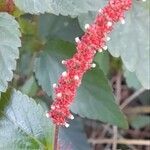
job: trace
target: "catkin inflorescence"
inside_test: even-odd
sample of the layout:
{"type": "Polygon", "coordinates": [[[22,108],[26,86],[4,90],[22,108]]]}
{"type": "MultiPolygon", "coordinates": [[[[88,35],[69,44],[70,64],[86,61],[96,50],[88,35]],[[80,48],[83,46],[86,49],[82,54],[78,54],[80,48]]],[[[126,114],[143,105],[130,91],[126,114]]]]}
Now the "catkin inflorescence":
{"type": "Polygon", "coordinates": [[[96,64],[92,63],[96,52],[102,52],[103,50],[107,50],[106,42],[110,40],[111,39],[107,36],[113,29],[114,24],[120,21],[123,25],[125,22],[124,17],[126,11],[130,9],[132,2],[132,0],[110,0],[107,5],[107,6],[102,9],[99,10],[98,14],[95,19],[95,20],[92,25],[86,24],[85,27],[85,34],[80,38],[75,38],[76,44],[76,48],[77,52],[75,53],[71,59],[61,61],[63,65],[64,64],[66,68],[66,71],[62,73],[58,81],[58,84],[53,84],[53,86],[55,93],[55,98],[53,104],[51,105],[51,109],[47,114],[48,117],[51,117],[54,124],[59,125],[65,125],[67,128],[69,125],[67,122],[68,119],[72,119],[74,118],[72,114],[70,112],[70,106],[75,98],[77,91],[77,90],[81,83],[82,78],[85,72],[91,68],[97,67],[96,66],[96,64]]]}

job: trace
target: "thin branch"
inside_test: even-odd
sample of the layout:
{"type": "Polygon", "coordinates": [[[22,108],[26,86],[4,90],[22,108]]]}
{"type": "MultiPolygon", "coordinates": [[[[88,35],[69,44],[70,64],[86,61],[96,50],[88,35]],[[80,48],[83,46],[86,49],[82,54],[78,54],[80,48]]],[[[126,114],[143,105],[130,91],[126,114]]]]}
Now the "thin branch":
{"type": "Polygon", "coordinates": [[[100,137],[99,136],[100,139],[104,138],[108,130],[109,128],[110,130],[110,126],[111,125],[107,124],[103,126],[103,130],[100,137]]]}
{"type": "MultiPolygon", "coordinates": [[[[119,105],[120,104],[121,96],[121,76],[122,78],[121,73],[119,70],[119,72],[116,79],[116,101],[118,104],[119,105]]],[[[112,150],[116,150],[117,149],[117,145],[118,133],[118,127],[117,126],[113,126],[113,141],[112,150]]]]}
{"type": "MultiPolygon", "coordinates": [[[[136,139],[131,140],[133,139],[118,139],[117,142],[117,144],[132,145],[141,145],[150,146],[150,140],[144,140],[140,139],[142,140],[136,139]]],[[[88,139],[89,143],[96,144],[112,144],[113,143],[113,139],[89,139],[89,141],[88,139]]]]}
{"type": "Polygon", "coordinates": [[[56,125],[55,127],[54,136],[54,150],[59,150],[58,136],[59,134],[59,126],[56,125]]]}
{"type": "Polygon", "coordinates": [[[121,104],[120,108],[123,109],[136,98],[146,90],[143,88],[140,89],[133,94],[124,101],[125,102],[121,104]]]}
{"type": "Polygon", "coordinates": [[[116,101],[119,105],[120,104],[121,96],[121,81],[122,77],[120,71],[117,76],[116,83],[116,101]]]}
{"type": "Polygon", "coordinates": [[[136,107],[130,107],[126,109],[125,108],[125,113],[130,114],[149,114],[150,112],[150,106],[138,106],[136,107]]]}
{"type": "Polygon", "coordinates": [[[113,132],[114,136],[113,137],[113,141],[112,150],[116,150],[117,148],[117,144],[118,134],[118,130],[117,126],[113,126],[113,132]]]}

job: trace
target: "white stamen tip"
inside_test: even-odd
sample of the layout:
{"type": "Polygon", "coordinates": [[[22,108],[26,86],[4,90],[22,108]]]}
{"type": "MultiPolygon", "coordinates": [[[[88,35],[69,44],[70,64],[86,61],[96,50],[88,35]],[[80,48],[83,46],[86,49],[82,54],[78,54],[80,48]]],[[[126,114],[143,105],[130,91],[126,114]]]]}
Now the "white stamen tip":
{"type": "Polygon", "coordinates": [[[99,9],[98,12],[101,13],[102,11],[102,9],[99,9]]]}
{"type": "Polygon", "coordinates": [[[49,118],[50,117],[49,113],[46,113],[46,117],[49,118]]]}
{"type": "Polygon", "coordinates": [[[57,93],[57,95],[55,95],[59,98],[62,97],[62,93],[57,93]]]}
{"type": "Polygon", "coordinates": [[[75,40],[76,44],[77,43],[80,41],[79,37],[76,37],[75,40]]]}
{"type": "Polygon", "coordinates": [[[81,81],[79,82],[78,83],[78,88],[81,84],[81,81]]]}
{"type": "Polygon", "coordinates": [[[96,51],[94,51],[94,54],[96,54],[96,51]]]}
{"type": "Polygon", "coordinates": [[[108,50],[106,49],[109,47],[105,46],[103,48],[104,50],[108,50]]]}
{"type": "Polygon", "coordinates": [[[109,41],[110,41],[110,37],[107,37],[106,40],[109,41]]]}
{"type": "Polygon", "coordinates": [[[85,24],[85,29],[87,29],[91,26],[89,24],[85,24]]]}
{"type": "Polygon", "coordinates": [[[68,117],[72,120],[75,118],[73,117],[75,116],[71,115],[68,117]]]}
{"type": "Polygon", "coordinates": [[[67,76],[67,72],[66,71],[62,73],[62,76],[65,77],[67,76]]]}
{"type": "Polygon", "coordinates": [[[67,62],[64,60],[62,60],[62,64],[65,64],[67,62]]]}
{"type": "Polygon", "coordinates": [[[101,53],[101,52],[104,50],[100,49],[97,51],[101,53]]]}
{"type": "Polygon", "coordinates": [[[96,64],[94,63],[90,66],[93,68],[97,67],[96,66],[96,64]]]}
{"type": "Polygon", "coordinates": [[[79,76],[77,75],[75,75],[74,78],[75,80],[79,80],[79,76]]]}
{"type": "Polygon", "coordinates": [[[119,20],[121,21],[121,24],[125,24],[125,20],[123,19],[119,20]]]}
{"type": "Polygon", "coordinates": [[[67,129],[70,125],[69,124],[65,122],[65,124],[64,124],[67,129]]]}
{"type": "Polygon", "coordinates": [[[108,27],[112,26],[112,22],[108,21],[107,26],[110,26],[108,27]]]}
{"type": "Polygon", "coordinates": [[[56,88],[57,86],[57,84],[55,82],[52,86],[54,87],[52,88],[56,88]]]}
{"type": "Polygon", "coordinates": [[[55,108],[55,106],[51,105],[51,109],[54,110],[55,108]]]}

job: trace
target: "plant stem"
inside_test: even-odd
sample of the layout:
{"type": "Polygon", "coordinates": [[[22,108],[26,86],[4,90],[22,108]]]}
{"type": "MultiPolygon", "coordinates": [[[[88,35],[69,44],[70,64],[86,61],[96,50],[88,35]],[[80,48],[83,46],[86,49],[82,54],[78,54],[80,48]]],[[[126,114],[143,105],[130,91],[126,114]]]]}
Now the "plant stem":
{"type": "Polygon", "coordinates": [[[12,13],[14,10],[14,5],[13,0],[6,0],[5,3],[5,7],[7,8],[5,8],[7,12],[12,13]]]}
{"type": "MultiPolygon", "coordinates": [[[[121,84],[122,76],[120,71],[119,71],[117,76],[116,83],[116,102],[119,106],[120,103],[121,97],[121,84]]],[[[112,150],[117,150],[117,144],[118,134],[118,130],[117,126],[113,126],[113,137],[112,150]]]]}
{"type": "MultiPolygon", "coordinates": [[[[150,146],[150,140],[136,139],[118,139],[117,142],[118,144],[131,145],[141,145],[150,146]]],[[[89,139],[89,141],[88,139],[89,143],[96,144],[112,144],[113,143],[113,139],[89,139]]]]}
{"type": "Polygon", "coordinates": [[[150,106],[138,106],[134,107],[130,107],[125,109],[125,113],[128,114],[149,114],[150,112],[150,106]]]}
{"type": "Polygon", "coordinates": [[[54,136],[54,150],[58,150],[59,146],[58,141],[59,130],[59,126],[56,125],[55,127],[54,136]]]}
{"type": "Polygon", "coordinates": [[[136,98],[146,90],[143,88],[140,89],[133,94],[124,101],[125,102],[121,104],[120,108],[123,109],[136,98]]]}

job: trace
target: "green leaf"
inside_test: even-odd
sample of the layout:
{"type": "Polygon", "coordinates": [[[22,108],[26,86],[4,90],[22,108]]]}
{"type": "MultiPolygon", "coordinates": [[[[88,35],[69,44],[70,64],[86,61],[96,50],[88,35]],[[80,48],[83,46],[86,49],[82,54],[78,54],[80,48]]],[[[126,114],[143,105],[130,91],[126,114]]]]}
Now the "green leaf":
{"type": "Polygon", "coordinates": [[[75,120],[68,122],[70,123],[70,127],[66,129],[67,128],[60,128],[59,134],[60,148],[62,150],[70,150],[68,149],[75,150],[89,150],[91,149],[86,137],[84,130],[84,129],[81,119],[77,118],[79,119],[73,119],[75,120]]]}
{"type": "Polygon", "coordinates": [[[71,108],[71,109],[74,113],[78,114],[82,117],[86,117],[92,119],[98,120],[116,125],[120,127],[127,128],[128,125],[126,120],[123,114],[120,110],[116,103],[115,104],[115,99],[109,84],[102,71],[97,67],[97,68],[91,70],[85,75],[80,88],[79,89],[76,99],[71,108]]]}
{"type": "Polygon", "coordinates": [[[136,128],[134,129],[139,129],[145,127],[145,126],[149,126],[150,122],[150,116],[146,115],[138,115],[140,116],[136,116],[131,122],[132,127],[136,128]]]}
{"type": "Polygon", "coordinates": [[[126,69],[125,68],[124,75],[124,76],[126,80],[126,82],[129,88],[131,88],[140,89],[142,86],[136,76],[135,72],[131,72],[126,69]]]}
{"type": "Polygon", "coordinates": [[[101,2],[98,0],[91,0],[93,1],[89,0],[54,0],[52,4],[51,4],[53,8],[53,13],[57,15],[60,13],[61,14],[65,16],[69,15],[74,17],[79,15],[79,14],[88,12],[89,11],[93,11],[98,10],[101,5],[101,2]]]}
{"type": "MultiPolygon", "coordinates": [[[[28,49],[25,49],[26,51],[25,53],[21,53],[20,58],[18,61],[17,67],[16,71],[18,75],[19,74],[21,76],[28,76],[32,74],[33,70],[33,62],[32,62],[34,58],[33,57],[31,53],[29,52],[27,52],[28,49]]],[[[23,47],[20,49],[24,49],[24,46],[23,47]]]]}
{"type": "Polygon", "coordinates": [[[22,1],[18,0],[14,0],[15,3],[17,7],[24,11],[24,12],[34,14],[43,13],[47,12],[52,13],[57,15],[61,14],[65,16],[69,15],[73,17],[77,16],[82,13],[85,13],[89,11],[93,11],[98,10],[101,5],[101,2],[98,0],[64,0],[43,0],[45,1],[37,0],[26,0],[22,1]]]}
{"type": "Polygon", "coordinates": [[[27,13],[36,14],[48,12],[52,11],[51,5],[51,1],[53,0],[46,0],[40,1],[42,0],[35,0],[37,1],[33,0],[24,0],[22,1],[18,0],[14,0],[15,5],[21,10],[27,13]]]}
{"type": "Polygon", "coordinates": [[[65,17],[60,15],[58,16],[50,14],[43,14],[45,15],[41,15],[38,17],[39,25],[39,35],[43,38],[47,39],[47,37],[52,37],[52,38],[56,37],[60,39],[62,39],[66,41],[74,42],[75,37],[78,37],[82,35],[83,33],[83,32],[80,27],[76,18],[74,19],[73,19],[69,17],[65,17]]]}
{"type": "Polygon", "coordinates": [[[34,149],[39,150],[43,149],[52,150],[52,139],[53,129],[52,124],[48,118],[46,118],[45,113],[42,107],[33,100],[26,95],[23,94],[19,91],[13,90],[13,92],[8,92],[2,95],[0,102],[0,149],[14,150],[27,149],[34,149]]]}
{"type": "Polygon", "coordinates": [[[8,81],[11,81],[13,77],[13,72],[11,71],[16,69],[16,60],[19,56],[19,51],[18,47],[22,46],[21,45],[21,42],[19,38],[21,35],[19,30],[19,26],[14,17],[10,15],[7,13],[0,13],[0,74],[0,91],[5,92],[8,86],[8,81]]]}
{"type": "Polygon", "coordinates": [[[110,52],[113,56],[117,57],[121,56],[123,62],[126,68],[130,71],[135,72],[136,75],[139,81],[141,82],[142,86],[148,89],[150,88],[150,78],[149,73],[150,69],[149,58],[150,60],[149,49],[149,32],[148,32],[150,27],[149,24],[149,11],[144,6],[145,4],[141,1],[134,1],[133,6],[130,12],[127,13],[126,19],[126,23],[125,25],[117,24],[114,31],[111,35],[111,40],[109,43],[109,50],[110,52]]]}
{"type": "Polygon", "coordinates": [[[32,75],[25,83],[21,88],[22,93],[23,93],[31,97],[35,96],[35,95],[37,91],[38,87],[36,83],[35,79],[32,75]]]}
{"type": "MultiPolygon", "coordinates": [[[[98,68],[94,69],[88,73],[85,77],[83,81],[82,86],[79,90],[78,95],[75,102],[72,106],[72,111],[76,113],[77,113],[83,117],[87,117],[91,119],[94,119],[115,124],[121,127],[127,127],[127,123],[123,115],[119,109],[119,108],[115,102],[115,99],[111,89],[102,71],[97,67],[98,68]]],[[[39,57],[36,59],[35,66],[35,74],[38,81],[38,82],[47,93],[47,94],[51,95],[52,93],[52,84],[57,82],[58,78],[65,69],[64,68],[62,64],[61,66],[61,61],[72,56],[74,51],[73,52],[74,47],[73,44],[59,40],[54,40],[49,42],[47,46],[45,51],[41,53],[39,57]]]]}
{"type": "Polygon", "coordinates": [[[58,79],[61,74],[65,69],[63,65],[62,66],[61,61],[66,59],[70,57],[73,53],[74,45],[68,42],[66,42],[59,40],[51,40],[53,41],[49,41],[45,51],[39,54],[39,57],[35,59],[35,63],[34,68],[35,75],[38,81],[39,85],[41,85],[42,88],[50,97],[52,94],[53,89],[52,84],[57,82],[58,79]]]}
{"type": "Polygon", "coordinates": [[[106,74],[104,75],[108,75],[110,67],[109,57],[109,53],[106,51],[103,53],[97,53],[97,54],[94,60],[95,61],[99,64],[100,69],[102,69],[102,71],[106,74]]]}

